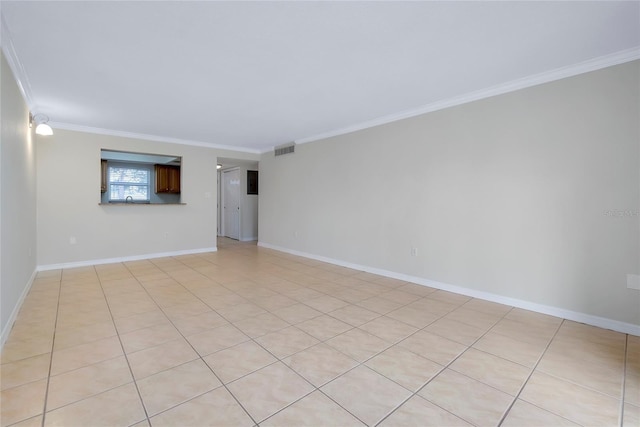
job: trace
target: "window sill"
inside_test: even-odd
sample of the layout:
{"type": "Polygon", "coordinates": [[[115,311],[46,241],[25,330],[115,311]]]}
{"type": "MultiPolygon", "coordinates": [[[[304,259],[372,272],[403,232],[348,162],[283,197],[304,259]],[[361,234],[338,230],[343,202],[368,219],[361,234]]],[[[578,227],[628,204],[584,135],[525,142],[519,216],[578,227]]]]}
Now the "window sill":
{"type": "Polygon", "coordinates": [[[99,203],[97,204],[102,206],[121,205],[152,205],[156,206],[171,205],[186,205],[186,203],[161,203],[141,202],[110,202],[106,203],[99,203]]]}

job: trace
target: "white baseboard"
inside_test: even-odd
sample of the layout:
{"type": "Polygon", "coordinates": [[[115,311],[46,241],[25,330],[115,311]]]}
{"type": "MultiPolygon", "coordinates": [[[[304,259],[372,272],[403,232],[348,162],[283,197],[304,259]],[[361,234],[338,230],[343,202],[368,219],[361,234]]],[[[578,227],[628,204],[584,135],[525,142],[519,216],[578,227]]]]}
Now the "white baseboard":
{"type": "Polygon", "coordinates": [[[0,338],[0,350],[2,349],[10,333],[14,323],[25,299],[31,288],[34,280],[38,271],[36,267],[33,272],[26,285],[23,290],[23,291],[15,305],[13,310],[6,324],[1,333],[0,338]]]}
{"type": "Polygon", "coordinates": [[[489,301],[532,311],[582,323],[623,333],[640,336],[640,325],[633,324],[552,306],[541,304],[467,288],[448,284],[405,274],[352,263],[298,251],[263,242],[258,242],[258,246],[328,263],[387,277],[447,291],[489,301]]]}
{"type": "Polygon", "coordinates": [[[252,237],[249,237],[241,238],[238,240],[242,242],[257,241],[258,239],[258,237],[256,236],[252,237]]]}
{"type": "Polygon", "coordinates": [[[123,257],[90,260],[55,264],[41,265],[37,267],[37,271],[44,271],[68,268],[74,268],[95,265],[116,263],[158,258],[159,258],[204,253],[217,251],[217,247],[211,247],[209,248],[203,248],[168,252],[147,254],[123,257]]]}

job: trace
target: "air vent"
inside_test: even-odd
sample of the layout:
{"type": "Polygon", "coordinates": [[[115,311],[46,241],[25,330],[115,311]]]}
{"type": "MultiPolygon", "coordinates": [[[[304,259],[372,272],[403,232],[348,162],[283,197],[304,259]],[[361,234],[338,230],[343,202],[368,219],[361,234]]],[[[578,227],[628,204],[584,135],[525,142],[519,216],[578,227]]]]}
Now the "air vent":
{"type": "Polygon", "coordinates": [[[288,144],[279,146],[274,149],[275,156],[279,156],[287,154],[290,154],[295,152],[295,143],[292,143],[288,144]]]}

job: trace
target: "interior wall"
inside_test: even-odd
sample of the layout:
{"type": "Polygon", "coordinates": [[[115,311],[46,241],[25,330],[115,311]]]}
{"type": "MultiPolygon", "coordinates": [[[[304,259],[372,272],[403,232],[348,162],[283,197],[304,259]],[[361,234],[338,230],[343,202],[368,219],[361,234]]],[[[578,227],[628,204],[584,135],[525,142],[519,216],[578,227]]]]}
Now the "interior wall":
{"type": "Polygon", "coordinates": [[[4,55],[0,53],[1,59],[0,115],[1,119],[0,169],[0,311],[0,346],[6,339],[21,303],[31,283],[36,267],[36,172],[35,163],[36,151],[35,136],[28,128],[28,109],[4,55]]]}
{"type": "Polygon", "coordinates": [[[352,133],[297,146],[295,154],[275,158],[272,152],[262,155],[260,166],[259,244],[420,278],[469,289],[632,324],[640,325],[640,291],[627,288],[626,275],[640,273],[640,62],[636,61],[352,133]]]}
{"type": "Polygon", "coordinates": [[[40,145],[37,156],[38,176],[38,264],[45,268],[62,264],[179,252],[191,252],[216,249],[217,199],[216,159],[220,154],[256,160],[257,155],[203,147],[174,144],[56,129],[54,135],[40,145]],[[182,156],[181,205],[159,205],[141,204],[119,205],[100,205],[100,149],[182,156]],[[75,244],[70,243],[75,237],[75,244]]]}

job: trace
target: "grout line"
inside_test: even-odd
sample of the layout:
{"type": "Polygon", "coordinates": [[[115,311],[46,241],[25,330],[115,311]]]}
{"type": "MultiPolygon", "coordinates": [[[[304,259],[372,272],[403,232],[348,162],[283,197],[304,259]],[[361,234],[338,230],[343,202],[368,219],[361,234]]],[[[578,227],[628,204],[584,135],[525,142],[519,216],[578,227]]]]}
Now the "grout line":
{"type": "Polygon", "coordinates": [[[629,334],[626,334],[625,338],[624,359],[623,369],[622,384],[622,389],[620,406],[619,415],[619,423],[620,427],[623,427],[624,418],[625,402],[626,395],[625,394],[626,384],[626,380],[628,356],[628,348],[629,334]]]}
{"type": "Polygon", "coordinates": [[[45,391],[45,397],[44,399],[42,416],[41,427],[44,427],[47,411],[47,405],[50,382],[52,369],[52,365],[55,347],[55,342],[59,312],[60,308],[60,301],[62,286],[63,270],[61,270],[58,285],[58,291],[56,307],[56,316],[55,316],[53,333],[49,366],[47,377],[47,381],[45,391]]]}
{"type": "MultiPolygon", "coordinates": [[[[132,369],[125,349],[116,324],[114,316],[103,286],[102,281],[98,272],[94,265],[94,270],[98,280],[103,297],[111,318],[118,340],[131,375],[131,377],[137,393],[146,418],[147,422],[150,423],[148,413],[140,392],[135,376],[132,369]]],[[[122,263],[123,267],[125,265],[122,263]]]]}
{"type": "MultiPolygon", "coordinates": [[[[495,327],[495,325],[505,318],[513,309],[513,307],[506,312],[489,328],[462,351],[443,367],[426,382],[412,393],[408,398],[404,400],[399,404],[376,424],[377,426],[390,416],[410,399],[416,396],[419,396],[419,392],[421,391],[447,369],[474,345],[495,327]]],[[[413,334],[411,336],[425,330],[429,326],[459,308],[465,305],[468,301],[438,318],[413,334]]],[[[471,424],[471,422],[431,401],[425,398],[427,401],[449,413],[471,424]]],[[[473,380],[495,389],[494,387],[483,382],[467,376],[467,375],[459,373],[473,380]]],[[[429,331],[425,331],[435,335],[440,336],[429,331]]],[[[455,341],[453,341],[459,344],[466,345],[455,341]]],[[[405,341],[408,337],[399,342],[405,341]]],[[[452,341],[449,338],[441,337],[452,341]]],[[[410,350],[413,354],[417,354],[410,350]]],[[[425,359],[432,360],[427,358],[425,359]]]]}
{"type": "MultiPolygon", "coordinates": [[[[233,398],[252,421],[256,425],[258,424],[253,417],[245,407],[241,403],[217,374],[213,370],[206,362],[201,354],[195,349],[191,343],[175,324],[173,320],[164,310],[158,303],[153,296],[143,284],[143,283],[138,280],[134,273],[132,273],[128,266],[125,265],[125,267],[134,278],[140,285],[144,290],[147,295],[151,298],[158,308],[163,314],[184,340],[192,349],[198,357],[213,374],[217,378],[220,383],[233,398]]],[[[169,274],[160,267],[156,267],[169,275],[175,282],[185,289],[212,310],[219,315],[224,319],[228,321],[225,317],[221,315],[215,310],[203,301],[189,289],[179,282],[169,274]]],[[[197,396],[191,398],[186,401],[167,409],[163,412],[167,411],[183,404],[211,391],[208,391],[197,396]]],[[[161,372],[175,368],[175,366],[162,371],[161,372]]],[[[150,424],[150,420],[147,414],[147,420],[150,424]]],[[[176,261],[182,263],[180,264],[187,265],[178,260],[177,259],[176,261]]],[[[194,268],[188,267],[192,270],[194,268]]],[[[189,364],[190,362],[184,362],[189,364]]],[[[155,416],[159,414],[155,414],[155,416]]],[[[144,400],[143,405],[144,407],[144,400]]],[[[145,411],[146,414],[146,408],[145,411]]]]}
{"type": "Polygon", "coordinates": [[[497,427],[500,427],[523,391],[527,384],[530,379],[536,371],[537,368],[542,359],[564,323],[564,318],[557,327],[555,332],[545,347],[544,351],[543,351],[534,365],[526,379],[521,386],[518,392],[512,402],[504,413],[499,422],[497,427]]]}

